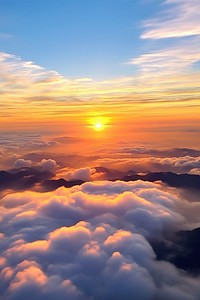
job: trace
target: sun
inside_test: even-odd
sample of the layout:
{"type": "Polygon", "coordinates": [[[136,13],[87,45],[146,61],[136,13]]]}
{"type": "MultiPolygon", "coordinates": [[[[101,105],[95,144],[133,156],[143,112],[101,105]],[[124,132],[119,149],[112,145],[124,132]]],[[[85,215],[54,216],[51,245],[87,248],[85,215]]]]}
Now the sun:
{"type": "Polygon", "coordinates": [[[107,129],[108,129],[109,125],[109,121],[108,117],[102,116],[93,116],[89,118],[88,118],[87,122],[89,123],[88,128],[92,129],[93,130],[100,133],[101,132],[107,129]]]}
{"type": "Polygon", "coordinates": [[[100,131],[104,129],[104,125],[100,122],[98,122],[94,124],[94,129],[98,131],[100,131]]]}

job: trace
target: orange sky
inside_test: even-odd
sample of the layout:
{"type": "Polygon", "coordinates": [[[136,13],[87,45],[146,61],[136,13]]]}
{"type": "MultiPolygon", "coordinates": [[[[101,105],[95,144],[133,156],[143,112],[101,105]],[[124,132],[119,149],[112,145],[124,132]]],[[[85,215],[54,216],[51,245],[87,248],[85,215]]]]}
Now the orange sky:
{"type": "Polygon", "coordinates": [[[34,131],[40,133],[46,132],[52,135],[66,135],[79,138],[82,145],[81,151],[97,146],[97,144],[106,145],[128,142],[153,143],[159,147],[172,146],[192,146],[199,147],[200,143],[198,136],[200,127],[200,92],[198,88],[199,72],[174,72],[170,74],[163,73],[157,74],[140,73],[138,76],[98,82],[90,78],[72,79],[67,79],[53,71],[48,71],[30,62],[25,62],[12,55],[8,60],[5,56],[2,60],[2,73],[5,80],[0,82],[1,92],[0,98],[1,102],[0,123],[2,131],[34,131]],[[98,122],[102,123],[104,129],[99,131],[94,129],[94,124],[98,122]]]}

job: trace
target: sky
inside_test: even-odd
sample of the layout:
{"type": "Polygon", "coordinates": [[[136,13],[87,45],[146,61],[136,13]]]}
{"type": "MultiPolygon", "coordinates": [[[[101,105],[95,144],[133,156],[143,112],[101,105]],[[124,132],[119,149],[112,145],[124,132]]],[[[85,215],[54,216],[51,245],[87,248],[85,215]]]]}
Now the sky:
{"type": "Polygon", "coordinates": [[[0,0],[0,300],[7,300],[69,300],[200,300],[200,262],[199,258],[200,240],[200,74],[200,0],[0,0]]]}
{"type": "Polygon", "coordinates": [[[38,1],[22,1],[18,2],[12,1],[2,1],[1,6],[1,12],[2,26],[1,39],[4,39],[3,51],[16,54],[20,56],[25,60],[31,60],[47,69],[52,69],[67,77],[73,78],[82,77],[90,77],[101,80],[130,75],[134,73],[134,68],[125,64],[134,56],[139,54],[142,48],[142,44],[139,38],[141,31],[142,19],[151,15],[151,13],[156,11],[158,4],[152,5],[151,1],[115,1],[111,0],[107,1],[56,1],[38,1]],[[148,10],[144,9],[144,5],[148,5],[148,10]]]}
{"type": "Polygon", "coordinates": [[[65,127],[66,135],[83,139],[87,137],[96,144],[96,134],[92,128],[98,122],[102,123],[105,130],[98,134],[105,145],[110,140],[116,144],[119,136],[123,136],[123,142],[134,140],[146,143],[160,141],[156,146],[167,147],[167,143],[176,146],[199,146],[199,48],[200,42],[199,1],[155,1],[151,0],[129,1],[112,0],[106,1],[18,1],[6,1],[2,0],[0,13],[1,27],[0,35],[1,45],[1,127],[3,131],[24,130],[41,132],[45,131],[61,133],[65,127]]]}

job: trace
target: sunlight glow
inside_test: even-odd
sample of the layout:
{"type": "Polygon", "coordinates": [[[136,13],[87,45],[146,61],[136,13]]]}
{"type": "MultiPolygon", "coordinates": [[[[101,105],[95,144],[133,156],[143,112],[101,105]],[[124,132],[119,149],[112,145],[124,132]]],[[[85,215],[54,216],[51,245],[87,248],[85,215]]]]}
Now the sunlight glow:
{"type": "Polygon", "coordinates": [[[110,121],[109,121],[108,117],[102,116],[93,116],[89,118],[88,118],[87,122],[90,124],[89,127],[94,130],[98,132],[105,130],[110,125],[108,125],[110,121]]]}
{"type": "Polygon", "coordinates": [[[104,129],[104,127],[102,123],[99,122],[95,124],[94,125],[95,130],[99,131],[104,129]]]}

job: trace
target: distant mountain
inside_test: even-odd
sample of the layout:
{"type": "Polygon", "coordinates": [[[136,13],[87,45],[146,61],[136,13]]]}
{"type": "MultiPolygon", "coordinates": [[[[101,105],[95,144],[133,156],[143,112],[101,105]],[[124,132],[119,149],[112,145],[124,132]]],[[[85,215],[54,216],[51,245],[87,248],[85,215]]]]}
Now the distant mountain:
{"type": "MultiPolygon", "coordinates": [[[[19,190],[34,189],[35,185],[39,184],[44,191],[51,191],[56,189],[62,186],[67,187],[71,187],[75,185],[80,185],[85,182],[81,180],[75,180],[67,181],[62,178],[56,180],[51,178],[54,178],[54,174],[48,171],[42,171],[39,167],[30,168],[25,168],[17,169],[6,171],[0,171],[0,191],[7,189],[19,190]]],[[[173,187],[182,188],[190,188],[200,190],[200,175],[186,174],[177,174],[170,172],[159,172],[143,174],[138,174],[133,171],[129,171],[126,176],[123,172],[117,170],[104,168],[105,167],[96,167],[96,173],[103,173],[106,180],[112,180],[110,181],[120,180],[128,182],[129,181],[134,181],[138,180],[154,182],[157,181],[161,181],[166,184],[173,187]]]]}
{"type": "Polygon", "coordinates": [[[0,190],[10,189],[19,190],[25,190],[31,188],[37,183],[39,183],[45,179],[49,179],[53,177],[55,175],[48,171],[42,171],[36,168],[23,168],[21,169],[16,169],[8,171],[0,171],[0,190]]]}
{"type": "Polygon", "coordinates": [[[121,180],[126,181],[133,181],[140,180],[153,182],[157,181],[161,181],[169,185],[169,186],[181,188],[191,188],[200,190],[200,175],[186,174],[178,174],[170,172],[157,172],[153,173],[148,173],[144,175],[136,174],[128,175],[124,176],[121,180]]]}
{"type": "Polygon", "coordinates": [[[163,260],[171,262],[179,268],[184,269],[184,270],[194,274],[200,274],[200,228],[197,228],[193,230],[181,231],[177,232],[170,240],[166,241],[150,241],[151,244],[157,256],[157,260],[163,260]]]}
{"type": "Polygon", "coordinates": [[[96,171],[96,173],[103,173],[105,177],[106,180],[117,180],[117,179],[122,177],[125,176],[126,173],[123,172],[115,169],[109,169],[104,167],[98,166],[100,167],[94,167],[94,168],[96,171]]]}
{"type": "Polygon", "coordinates": [[[16,169],[8,171],[0,171],[0,191],[8,189],[14,189],[12,190],[22,191],[28,189],[34,189],[35,184],[40,184],[41,188],[42,186],[43,191],[51,191],[56,189],[59,187],[63,186],[68,188],[76,185],[80,185],[85,182],[80,180],[65,181],[67,180],[60,178],[62,179],[55,180],[51,179],[54,175],[54,174],[48,171],[42,171],[37,168],[24,168],[20,169],[16,169]]]}
{"type": "Polygon", "coordinates": [[[54,180],[46,180],[41,183],[43,184],[41,184],[44,191],[52,191],[62,186],[63,186],[67,188],[74,187],[72,186],[80,185],[84,183],[85,182],[81,180],[77,180],[67,181],[65,179],[61,178],[62,179],[54,180]]]}
{"type": "MultiPolygon", "coordinates": [[[[195,189],[200,190],[200,175],[184,174],[177,174],[169,172],[164,172],[148,173],[144,175],[139,174],[135,173],[131,175],[127,175],[121,178],[120,177],[116,177],[117,172],[114,170],[110,170],[105,168],[99,167],[95,169],[97,172],[101,172],[105,173],[107,178],[114,181],[116,180],[120,180],[128,182],[129,181],[133,181],[140,180],[153,182],[157,181],[161,181],[169,185],[170,186],[180,188],[191,188],[195,189]]],[[[65,179],[61,178],[62,179],[54,180],[48,180],[44,181],[41,183],[44,188],[44,190],[52,190],[57,188],[61,186],[70,187],[74,186],[75,185],[80,185],[85,182],[80,180],[66,181],[65,179]]],[[[120,172],[119,172],[120,175],[124,173],[120,172]]]]}

